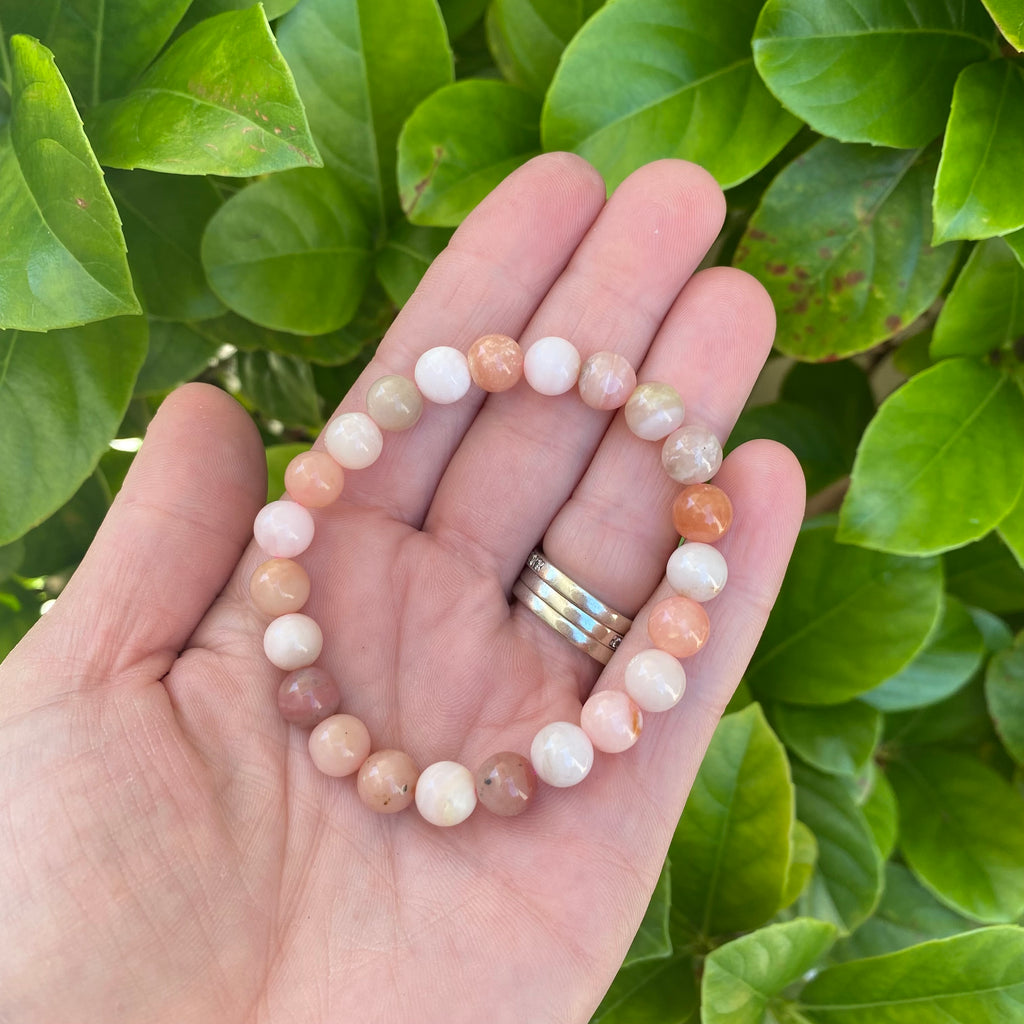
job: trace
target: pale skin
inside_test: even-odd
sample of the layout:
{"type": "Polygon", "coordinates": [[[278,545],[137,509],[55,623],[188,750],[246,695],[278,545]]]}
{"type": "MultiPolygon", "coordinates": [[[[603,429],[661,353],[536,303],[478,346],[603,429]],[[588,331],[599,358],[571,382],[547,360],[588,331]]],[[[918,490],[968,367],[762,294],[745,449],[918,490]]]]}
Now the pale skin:
{"type": "MultiPolygon", "coordinates": [[[[439,830],[411,811],[381,817],[358,802],[353,781],[320,776],[308,757],[305,732],[281,722],[274,697],[282,672],[265,662],[260,639],[267,621],[250,604],[247,579],[264,557],[251,542],[252,519],[266,497],[262,449],[253,424],[232,399],[212,388],[192,384],[166,399],[90,552],[52,610],[0,667],[0,1020],[45,1022],[478,1024],[584,1024],[614,976],[642,916],[703,752],[753,650],[782,578],[803,510],[803,479],[792,455],[768,441],[747,444],[730,456],[717,478],[736,506],[735,525],[720,545],[731,572],[725,592],[708,605],[712,639],[687,665],[688,690],[675,710],[647,717],[639,743],[624,755],[599,755],[590,777],[573,790],[544,788],[525,816],[503,820],[480,809],[461,826],[439,830]]],[[[474,767],[498,750],[528,751],[533,733],[552,720],[578,721],[581,699],[594,688],[622,687],[626,662],[645,645],[644,610],[666,591],[663,565],[677,541],[667,509],[679,487],[663,476],[658,445],[634,438],[618,416],[587,409],[576,396],[540,397],[523,385],[487,399],[477,388],[456,406],[428,408],[416,429],[389,437],[376,465],[348,475],[341,503],[317,515],[317,539],[301,560],[314,582],[308,607],[327,637],[321,662],[342,684],[343,710],[366,721],[375,745],[405,749],[422,766],[445,758],[474,767]],[[527,555],[540,538],[551,561],[637,623],[605,671],[509,597],[527,555]]],[[[609,348],[628,356],[643,380],[669,380],[687,401],[688,416],[727,436],[769,351],[774,329],[772,306],[756,281],[729,268],[693,272],[721,226],[725,201],[709,175],[689,164],[665,160],[637,171],[606,202],[603,182],[581,159],[558,154],[538,158],[511,176],[468,218],[399,317],[341,409],[360,410],[368,385],[387,372],[410,375],[418,353],[441,343],[464,349],[482,333],[569,337],[585,355],[609,348]]]]}

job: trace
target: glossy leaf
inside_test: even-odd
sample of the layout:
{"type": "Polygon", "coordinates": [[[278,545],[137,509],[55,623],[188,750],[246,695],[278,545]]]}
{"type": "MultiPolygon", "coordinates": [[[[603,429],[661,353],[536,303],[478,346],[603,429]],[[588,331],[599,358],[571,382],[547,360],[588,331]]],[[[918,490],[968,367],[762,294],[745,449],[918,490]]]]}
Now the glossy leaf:
{"type": "Polygon", "coordinates": [[[813,874],[818,854],[817,840],[813,832],[798,819],[794,819],[791,834],[791,854],[786,883],[781,904],[783,908],[788,907],[800,897],[805,890],[813,874]]]}
{"type": "Polygon", "coordinates": [[[313,133],[325,161],[364,208],[372,227],[378,228],[399,212],[396,184],[396,149],[400,128],[421,100],[453,80],[452,60],[442,17],[434,0],[305,0],[278,25],[280,47],[292,70],[308,110],[313,133]]]}
{"type": "Polygon", "coordinates": [[[672,895],[670,861],[666,860],[646,912],[623,963],[624,968],[646,961],[663,959],[672,955],[673,947],[669,929],[669,923],[672,895]]]}
{"type": "Polygon", "coordinates": [[[876,710],[857,701],[833,706],[808,706],[780,703],[773,706],[770,717],[772,724],[783,743],[804,762],[827,774],[854,775],[867,763],[881,735],[881,716],[876,710]]]}
{"type": "Polygon", "coordinates": [[[924,312],[938,296],[956,260],[958,246],[931,247],[930,197],[936,164],[936,152],[900,151],[848,145],[824,138],[787,166],[769,185],[736,250],[733,262],[759,279],[774,300],[778,315],[777,349],[800,360],[824,360],[865,350],[899,332],[924,312]]]}
{"type": "Polygon", "coordinates": [[[136,395],[159,394],[196,377],[214,360],[221,345],[216,341],[203,337],[192,325],[170,321],[151,320],[149,326],[149,342],[147,356],[136,381],[135,390],[136,395]]]}
{"type": "Polygon", "coordinates": [[[1024,572],[1013,555],[994,532],[973,545],[947,553],[943,559],[946,568],[947,590],[969,605],[977,606],[997,614],[1003,614],[1024,610],[1024,572]]]}
{"type": "Polygon", "coordinates": [[[266,327],[301,334],[324,334],[344,326],[355,314],[371,271],[370,236],[358,207],[328,170],[275,175],[249,186],[227,201],[210,221],[202,242],[202,261],[214,292],[234,311],[266,327]]]}
{"type": "Polygon", "coordinates": [[[900,808],[899,846],[906,861],[919,880],[945,904],[970,917],[986,922],[1016,921],[1024,911],[1024,799],[1001,776],[975,758],[961,752],[921,746],[890,765],[889,774],[900,808]]]}
{"type": "Polygon", "coordinates": [[[739,183],[761,169],[795,133],[800,125],[769,93],[755,71],[748,41],[760,7],[760,0],[697,0],[683,5],[670,0],[622,0],[602,7],[580,30],[565,49],[547,94],[541,126],[545,149],[571,149],[593,162],[612,188],[640,165],[660,157],[681,157],[701,163],[726,187],[739,183]]]}
{"type": "Polygon", "coordinates": [[[257,3],[262,2],[267,19],[272,21],[280,17],[296,6],[298,0],[192,0],[185,20],[191,25],[200,20],[218,15],[225,12],[239,10],[256,6],[257,3]]]}
{"type": "Polygon", "coordinates": [[[686,867],[673,873],[673,913],[678,912],[706,937],[760,926],[780,907],[788,873],[790,828],[793,818],[793,793],[784,748],[767,724],[759,705],[754,705],[724,718],[716,731],[693,786],[670,849],[672,862],[686,867]]]}
{"type": "Polygon", "coordinates": [[[481,199],[517,167],[540,152],[539,122],[540,106],[535,98],[518,88],[501,81],[470,79],[439,89],[420,104],[405,123],[398,141],[398,183],[403,211],[414,224],[456,227],[481,199]]]}
{"type": "Polygon", "coordinates": [[[1024,18],[1018,0],[981,0],[1006,40],[1019,51],[1024,50],[1024,18]]]}
{"type": "Polygon", "coordinates": [[[894,793],[888,779],[882,772],[876,769],[873,774],[874,778],[870,791],[860,806],[882,860],[886,860],[890,857],[895,846],[898,830],[898,809],[894,793]]]}
{"type": "Polygon", "coordinates": [[[664,960],[648,961],[620,970],[591,1019],[589,1024],[696,1024],[699,1020],[698,1000],[693,959],[684,951],[664,960]]]}
{"type": "Polygon", "coordinates": [[[0,132],[0,208],[3,212],[3,253],[0,262],[0,329],[45,331],[140,311],[132,289],[118,215],[83,130],[75,106],[48,50],[25,35],[11,39],[12,113],[10,122],[0,132]]]}
{"type": "Polygon", "coordinates": [[[126,96],[104,104],[90,117],[89,134],[101,162],[110,167],[140,168],[171,173],[247,176],[321,164],[291,72],[282,58],[261,8],[257,6],[204,20],[175,41],[126,96]]]}
{"type": "Polygon", "coordinates": [[[989,663],[985,683],[986,700],[993,722],[1006,750],[1018,764],[1024,765],[1024,633],[1018,636],[1014,646],[996,654],[989,663]]]}
{"type": "Polygon", "coordinates": [[[135,378],[146,354],[146,321],[142,317],[110,319],[100,324],[52,332],[42,337],[13,331],[0,333],[0,464],[0,544],[13,540],[61,508],[91,473],[117,429],[131,398],[135,378]],[[31,417],[14,411],[31,409],[31,417]]]}
{"type": "Polygon", "coordinates": [[[302,360],[272,353],[255,352],[243,353],[238,354],[238,374],[243,395],[267,418],[279,421],[289,427],[301,427],[316,435],[324,425],[324,421],[310,366],[302,360]]]}
{"type": "Polygon", "coordinates": [[[979,749],[995,743],[996,739],[988,713],[980,679],[959,690],[954,695],[939,703],[905,712],[893,712],[885,715],[885,733],[884,742],[890,756],[908,748],[942,744],[979,749]]]}
{"type": "Polygon", "coordinates": [[[482,18],[488,6],[488,0],[439,0],[439,4],[446,26],[449,38],[453,40],[463,35],[482,18]]]}
{"type": "Polygon", "coordinates": [[[957,73],[966,65],[983,59],[990,53],[993,35],[987,18],[978,4],[922,3],[918,0],[853,0],[840,4],[823,4],[818,0],[768,0],[758,21],[752,43],[758,73],[784,105],[820,133],[844,141],[908,149],[926,144],[943,130],[957,73]]]}
{"type": "Polygon", "coordinates": [[[1013,632],[1005,621],[998,616],[981,608],[974,607],[967,610],[982,637],[986,651],[990,653],[995,653],[1013,645],[1013,632]]]}
{"type": "Polygon", "coordinates": [[[377,278],[393,302],[399,307],[403,306],[411,296],[431,263],[447,244],[452,234],[450,230],[435,228],[419,227],[402,220],[389,233],[385,244],[377,253],[375,268],[377,278]]]}
{"type": "Polygon", "coordinates": [[[1024,160],[1024,70],[1008,60],[979,62],[964,68],[957,81],[934,191],[934,240],[936,244],[952,239],[983,238],[1004,234],[1024,226],[1024,190],[1019,187],[1024,160]]]}
{"type": "Polygon", "coordinates": [[[1014,507],[1000,522],[996,531],[1004,543],[1012,552],[1020,566],[1024,569],[1024,490],[1014,507]]]}
{"type": "Polygon", "coordinates": [[[755,694],[799,704],[839,704],[869,690],[902,669],[925,644],[942,608],[942,572],[938,561],[903,558],[835,543],[833,523],[827,521],[809,524],[800,533],[784,583],[746,677],[755,694]]]}
{"type": "Polygon", "coordinates": [[[968,359],[950,359],[922,372],[889,397],[865,432],[852,473],[851,486],[840,511],[839,540],[901,554],[926,555],[961,546],[988,533],[1014,506],[1024,485],[1024,398],[1012,378],[993,368],[968,359]]]}

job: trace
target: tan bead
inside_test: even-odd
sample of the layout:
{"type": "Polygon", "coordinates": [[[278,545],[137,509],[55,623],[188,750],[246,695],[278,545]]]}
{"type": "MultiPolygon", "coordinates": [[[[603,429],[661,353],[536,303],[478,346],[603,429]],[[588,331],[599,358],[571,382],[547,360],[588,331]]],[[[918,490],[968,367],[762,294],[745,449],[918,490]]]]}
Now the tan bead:
{"type": "Polygon", "coordinates": [[[677,390],[669,384],[662,382],[650,382],[638,386],[625,404],[625,416],[628,427],[637,436],[646,440],[660,440],[682,425],[684,414],[684,404],[677,390]]]}
{"type": "Polygon", "coordinates": [[[685,487],[675,498],[672,508],[673,523],[678,533],[687,540],[705,543],[713,543],[720,539],[728,530],[733,518],[733,509],[731,501],[725,492],[713,484],[700,483],[685,487]]]}
{"type": "Polygon", "coordinates": [[[367,412],[377,425],[383,429],[391,431],[401,431],[411,428],[421,417],[423,406],[423,398],[413,381],[400,375],[387,375],[372,383],[366,397],[367,412]]]}
{"type": "Polygon", "coordinates": [[[484,335],[474,342],[467,353],[468,364],[473,382],[485,391],[494,393],[504,391],[513,387],[523,377],[524,355],[519,344],[513,338],[500,334],[484,335]]]}
{"type": "Polygon", "coordinates": [[[723,454],[721,445],[717,438],[707,427],[700,424],[689,424],[676,430],[665,439],[662,451],[662,466],[671,479],[684,484],[705,482],[716,474],[721,465],[723,454]]]}
{"type": "Polygon", "coordinates": [[[655,647],[677,658],[689,657],[699,651],[707,640],[710,629],[708,615],[701,604],[687,597],[677,595],[664,599],[653,606],[648,621],[648,634],[655,647]]]}
{"type": "Polygon", "coordinates": [[[308,508],[322,508],[334,502],[342,492],[344,484],[344,470],[328,453],[321,451],[310,451],[298,454],[289,464],[285,471],[284,480],[288,494],[297,503],[308,508]]]}
{"type": "Polygon", "coordinates": [[[618,353],[603,351],[590,356],[582,365],[578,385],[581,397],[585,404],[598,410],[612,410],[622,407],[636,388],[636,373],[627,359],[618,353]]]}
{"type": "Polygon", "coordinates": [[[289,559],[275,558],[261,564],[254,572],[250,581],[250,592],[254,605],[264,614],[274,617],[298,611],[305,605],[310,593],[310,580],[304,569],[297,563],[289,559]]]}
{"type": "Polygon", "coordinates": [[[328,776],[341,777],[353,774],[364,764],[370,751],[371,742],[367,728],[361,720],[346,714],[335,714],[318,724],[310,734],[309,749],[312,760],[318,769],[328,776]]]}
{"type": "Polygon", "coordinates": [[[505,817],[515,816],[526,810],[537,790],[537,777],[529,759],[519,754],[505,751],[492,756],[485,761],[476,772],[476,789],[479,802],[492,813],[505,817]]]}
{"type": "Polygon", "coordinates": [[[407,808],[413,801],[419,770],[409,755],[401,751],[386,749],[371,754],[363,764],[357,777],[357,792],[363,803],[372,810],[386,814],[396,813],[407,808]]]}

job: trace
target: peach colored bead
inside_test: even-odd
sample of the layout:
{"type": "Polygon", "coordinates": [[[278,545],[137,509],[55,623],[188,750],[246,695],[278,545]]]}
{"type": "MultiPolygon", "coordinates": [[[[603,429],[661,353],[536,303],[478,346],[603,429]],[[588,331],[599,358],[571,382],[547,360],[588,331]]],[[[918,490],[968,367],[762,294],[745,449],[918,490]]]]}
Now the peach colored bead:
{"type": "Polygon", "coordinates": [[[372,383],[366,397],[367,413],[380,428],[389,431],[402,431],[410,428],[417,423],[421,416],[423,408],[423,398],[413,381],[400,375],[387,375],[372,383]]]}
{"type": "Polygon", "coordinates": [[[713,544],[726,533],[733,519],[733,506],[727,494],[714,484],[700,483],[685,487],[676,497],[672,506],[672,517],[674,526],[678,533],[687,540],[713,544]]]}
{"type": "Polygon", "coordinates": [[[344,483],[344,470],[328,453],[321,451],[309,451],[297,455],[289,464],[285,471],[284,480],[288,494],[294,501],[307,508],[320,508],[328,506],[341,495],[344,483]]]}
{"type": "Polygon", "coordinates": [[[420,772],[409,755],[401,751],[386,749],[371,754],[362,765],[357,776],[357,793],[364,804],[372,810],[386,814],[396,813],[405,809],[413,802],[416,782],[420,772]]]}
{"type": "Polygon", "coordinates": [[[537,790],[537,778],[529,759],[519,754],[506,751],[493,755],[484,762],[476,772],[476,790],[479,803],[492,813],[504,817],[516,816],[526,810],[537,790]]]}
{"type": "Polygon", "coordinates": [[[477,339],[470,348],[467,354],[468,364],[473,382],[485,391],[493,393],[502,392],[512,388],[523,377],[524,355],[521,347],[513,338],[500,334],[490,334],[477,339]]]}
{"type": "Polygon", "coordinates": [[[347,714],[335,714],[323,721],[312,730],[308,744],[311,757],[317,768],[326,775],[333,777],[349,776],[359,770],[369,755],[371,744],[369,733],[364,723],[359,719],[347,714]]]}
{"type": "Polygon", "coordinates": [[[581,368],[578,385],[582,401],[590,407],[601,410],[611,410],[620,408],[626,403],[636,386],[636,373],[627,359],[618,353],[602,351],[588,357],[581,368]]]}
{"type": "Polygon", "coordinates": [[[632,747],[639,737],[643,726],[643,716],[641,710],[627,693],[617,690],[608,690],[592,694],[582,708],[580,724],[595,748],[607,753],[619,753],[632,747]]]}
{"type": "Polygon", "coordinates": [[[625,404],[625,416],[628,427],[637,436],[646,440],[660,440],[682,425],[685,410],[683,401],[676,389],[665,382],[649,382],[638,386],[625,404]]]}
{"type": "Polygon", "coordinates": [[[712,432],[705,426],[698,424],[688,424],[671,433],[665,440],[662,451],[662,465],[670,478],[680,483],[689,484],[705,482],[715,475],[720,467],[723,456],[721,444],[712,432]]]}
{"type": "Polygon", "coordinates": [[[652,609],[648,621],[648,635],[655,646],[677,658],[689,657],[699,651],[706,641],[709,633],[709,618],[701,604],[687,597],[677,595],[659,601],[652,609]]]}
{"type": "Polygon", "coordinates": [[[297,612],[305,605],[310,593],[310,580],[304,569],[297,563],[289,559],[277,558],[262,563],[254,572],[250,580],[250,594],[257,609],[267,615],[275,617],[291,612],[297,612]]]}
{"type": "Polygon", "coordinates": [[[310,666],[287,673],[278,690],[278,705],[281,716],[285,721],[303,728],[311,728],[335,713],[340,703],[340,692],[337,685],[327,672],[317,666],[310,666]]]}

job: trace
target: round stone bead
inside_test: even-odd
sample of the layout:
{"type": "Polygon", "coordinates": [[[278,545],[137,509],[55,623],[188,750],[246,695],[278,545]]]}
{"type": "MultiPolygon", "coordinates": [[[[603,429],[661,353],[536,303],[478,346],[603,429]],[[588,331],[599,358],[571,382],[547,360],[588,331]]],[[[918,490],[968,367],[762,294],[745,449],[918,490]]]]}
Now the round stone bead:
{"type": "Polygon", "coordinates": [[[320,628],[314,620],[302,613],[289,613],[274,619],[267,628],[264,635],[264,650],[269,661],[279,668],[288,671],[312,665],[320,655],[323,643],[323,636],[320,628]]]}
{"type": "Polygon", "coordinates": [[[672,508],[673,523],[678,533],[687,540],[712,543],[720,539],[730,527],[733,517],[733,507],[728,495],[714,484],[700,483],[685,487],[675,498],[672,508]]]}
{"type": "Polygon", "coordinates": [[[591,741],[582,728],[567,722],[555,722],[544,727],[536,735],[531,746],[531,761],[538,776],[547,783],[555,787],[564,788],[578,784],[588,775],[593,765],[594,751],[591,741]]]}
{"type": "Polygon", "coordinates": [[[666,572],[668,583],[676,593],[699,602],[706,602],[717,596],[726,584],[728,573],[726,560],[716,548],[700,542],[687,542],[673,552],[669,559],[666,572]]]}
{"type": "Polygon", "coordinates": [[[297,455],[288,465],[285,471],[284,480],[288,495],[296,502],[307,508],[323,508],[334,502],[342,492],[344,484],[344,469],[325,451],[309,451],[297,455]]]}
{"type": "Polygon", "coordinates": [[[706,641],[709,633],[709,622],[707,614],[702,605],[690,598],[676,595],[659,601],[652,609],[648,619],[648,635],[655,646],[677,658],[689,657],[699,651],[706,641]]]}
{"type": "Polygon", "coordinates": [[[490,334],[477,339],[470,348],[467,354],[469,368],[473,382],[485,391],[493,393],[502,392],[512,388],[523,377],[524,356],[521,346],[511,337],[498,334],[490,334]]]}
{"type": "Polygon", "coordinates": [[[359,770],[370,753],[371,741],[367,728],[361,720],[346,714],[335,714],[319,723],[310,734],[308,745],[311,758],[318,769],[327,776],[342,777],[350,775],[359,770]]]}
{"type": "Polygon", "coordinates": [[[582,366],[579,377],[579,390],[583,402],[590,407],[601,410],[611,410],[620,408],[625,404],[636,387],[636,373],[627,359],[621,355],[613,352],[602,351],[588,357],[582,366]]]}
{"type": "Polygon", "coordinates": [[[313,540],[314,532],[314,523],[311,515],[307,509],[293,501],[279,500],[268,504],[257,514],[254,524],[254,537],[259,546],[270,555],[277,558],[291,558],[305,551],[313,540]]]}
{"type": "Polygon", "coordinates": [[[608,690],[592,694],[583,707],[581,714],[581,727],[590,739],[595,749],[609,753],[618,753],[629,749],[639,738],[643,725],[643,717],[640,709],[627,693],[617,690],[608,690]]]}
{"type": "Polygon", "coordinates": [[[309,666],[289,673],[285,676],[278,690],[278,705],[281,716],[285,721],[303,728],[311,728],[335,713],[340,703],[340,691],[333,679],[320,667],[309,666]]]}
{"type": "Polygon", "coordinates": [[[566,393],[576,385],[581,367],[581,356],[575,346],[567,340],[559,337],[551,336],[536,340],[526,352],[524,362],[524,374],[529,385],[540,394],[554,396],[566,393]]]}
{"type": "Polygon", "coordinates": [[[401,375],[388,375],[380,378],[372,384],[366,396],[367,413],[381,429],[395,432],[407,430],[416,424],[421,417],[423,406],[423,398],[413,381],[401,375]]]}
{"type": "Polygon", "coordinates": [[[658,712],[669,710],[682,698],[686,684],[685,670],[677,659],[665,651],[652,648],[640,652],[627,663],[625,674],[625,690],[643,711],[658,712]]]}
{"type": "Polygon", "coordinates": [[[680,483],[691,484],[706,481],[716,474],[722,462],[722,448],[718,440],[706,426],[691,423],[675,431],[666,438],[662,451],[662,464],[669,477],[680,483]]]}
{"type": "Polygon", "coordinates": [[[419,771],[410,756],[402,751],[386,749],[371,754],[363,763],[357,776],[357,794],[367,807],[379,813],[389,814],[399,812],[407,808],[413,801],[419,771]]]}
{"type": "Polygon", "coordinates": [[[261,613],[274,617],[301,610],[310,595],[310,580],[304,569],[297,563],[289,559],[275,558],[261,564],[254,572],[250,580],[250,594],[254,604],[261,613]]]}
{"type": "Polygon", "coordinates": [[[626,402],[625,415],[627,425],[634,435],[646,440],[661,440],[682,425],[685,411],[683,400],[675,388],[665,382],[650,382],[638,386],[626,402]]]}
{"type": "Polygon", "coordinates": [[[478,769],[475,777],[477,797],[481,805],[494,814],[504,817],[516,816],[526,810],[536,791],[537,785],[536,774],[528,759],[516,753],[506,751],[491,756],[478,769]]]}
{"type": "Polygon", "coordinates": [[[470,373],[466,356],[457,349],[447,346],[438,346],[428,350],[421,355],[415,364],[414,377],[417,386],[425,398],[437,404],[445,405],[457,402],[468,392],[471,384],[470,373]]]}
{"type": "Polygon", "coordinates": [[[423,818],[432,824],[439,826],[452,826],[460,823],[470,816],[477,803],[475,780],[469,769],[453,761],[440,761],[425,768],[418,778],[415,789],[415,800],[417,808],[423,818]]]}
{"type": "Polygon", "coordinates": [[[353,412],[339,415],[327,425],[324,437],[326,447],[331,456],[345,469],[363,469],[373,464],[379,457],[383,448],[383,436],[379,427],[367,414],[360,412],[353,412]]]}

